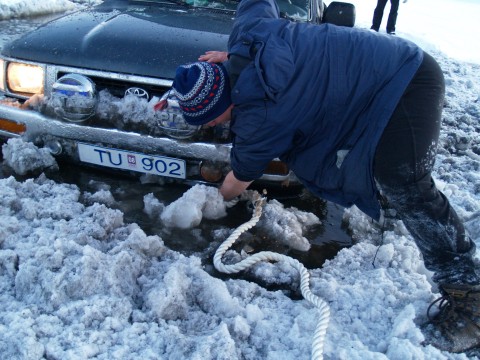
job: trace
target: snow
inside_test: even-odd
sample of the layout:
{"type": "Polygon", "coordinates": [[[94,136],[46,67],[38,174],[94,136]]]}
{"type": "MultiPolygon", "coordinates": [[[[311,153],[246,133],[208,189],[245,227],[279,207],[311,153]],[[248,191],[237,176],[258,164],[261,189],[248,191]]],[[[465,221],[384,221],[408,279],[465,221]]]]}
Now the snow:
{"type": "MultiPolygon", "coordinates": [[[[480,63],[480,50],[477,45],[480,40],[480,24],[477,17],[480,12],[480,1],[476,0],[409,0],[404,3],[405,0],[400,0],[396,29],[396,35],[412,40],[427,51],[441,51],[446,55],[455,59],[469,62],[480,63]]],[[[370,28],[377,0],[350,0],[346,2],[353,3],[356,7],[356,26],[370,28]]],[[[387,1],[381,26],[380,32],[386,33],[385,29],[390,6],[387,1]]]]}
{"type": "Polygon", "coordinates": [[[20,138],[9,139],[8,144],[2,146],[2,150],[5,163],[15,171],[18,175],[25,175],[32,172],[50,169],[58,169],[58,165],[55,159],[47,148],[38,148],[32,143],[26,143],[20,138]]]}
{"type": "MultiPolygon", "coordinates": [[[[93,193],[82,193],[76,186],[56,183],[41,174],[22,182],[11,177],[0,179],[0,351],[1,359],[296,359],[309,359],[318,310],[302,298],[293,299],[283,291],[273,291],[234,276],[213,277],[197,255],[186,256],[167,247],[160,236],[148,236],[137,224],[125,223],[122,212],[111,207],[115,201],[108,187],[93,193]]],[[[312,292],[329,303],[331,314],[323,355],[329,359],[468,359],[466,354],[450,354],[422,344],[423,336],[418,325],[424,321],[427,307],[439,294],[412,239],[401,222],[394,222],[382,236],[379,226],[353,206],[343,213],[356,242],[354,246],[342,250],[321,268],[310,269],[312,292]]],[[[479,23],[475,18],[479,13],[480,2],[464,0],[410,0],[401,4],[396,34],[414,41],[434,55],[444,70],[447,88],[439,153],[434,174],[437,185],[449,197],[478,247],[480,243],[480,53],[478,45],[479,23]]],[[[199,236],[196,227],[205,219],[217,219],[225,216],[227,210],[216,189],[197,185],[172,202],[164,205],[151,193],[144,197],[145,213],[167,228],[184,228],[199,236]]],[[[259,226],[296,250],[308,249],[307,229],[319,222],[316,216],[271,200],[266,206],[259,226]]],[[[57,165],[47,153],[17,139],[3,145],[4,162],[20,174],[34,171],[43,172],[57,165]]],[[[254,267],[253,274],[265,283],[291,284],[292,290],[299,286],[298,273],[283,263],[262,263],[254,267]]],[[[35,1],[0,0],[0,18],[35,15],[39,3],[35,1]]],[[[369,27],[375,0],[357,0],[357,26],[369,27]]],[[[84,1],[44,1],[41,8],[56,11],[86,5],[84,1]]],[[[235,229],[217,228],[208,240],[213,252],[235,229]]],[[[249,255],[230,250],[224,261],[236,261],[249,255]]]]}
{"type": "Polygon", "coordinates": [[[0,20],[2,20],[14,18],[27,17],[63,12],[76,9],[81,5],[93,5],[101,3],[101,0],[75,0],[71,1],[67,0],[52,0],[37,2],[30,0],[0,0],[0,20]]]}

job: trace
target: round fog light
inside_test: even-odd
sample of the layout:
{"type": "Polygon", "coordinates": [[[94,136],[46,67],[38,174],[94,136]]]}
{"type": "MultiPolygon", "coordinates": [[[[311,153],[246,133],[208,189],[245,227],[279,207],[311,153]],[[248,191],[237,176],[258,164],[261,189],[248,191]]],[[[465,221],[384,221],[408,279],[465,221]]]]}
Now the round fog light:
{"type": "Polygon", "coordinates": [[[189,124],[185,121],[179,106],[178,101],[173,95],[166,94],[161,99],[161,101],[166,101],[164,107],[156,111],[156,116],[158,120],[158,127],[168,136],[177,139],[188,139],[195,135],[202,126],[194,126],[189,124]]]}
{"type": "Polygon", "coordinates": [[[66,120],[73,122],[81,122],[86,120],[94,114],[96,108],[97,102],[95,85],[90,79],[85,76],[77,74],[67,74],[58,79],[53,85],[51,98],[48,104],[53,107],[56,114],[66,120]]]}
{"type": "Polygon", "coordinates": [[[223,176],[221,169],[211,163],[207,162],[202,162],[200,165],[200,173],[203,179],[209,182],[217,182],[221,180],[223,176]]]}
{"type": "Polygon", "coordinates": [[[57,141],[50,141],[45,144],[45,148],[47,148],[52,155],[59,155],[62,153],[63,149],[61,144],[57,141]]]}

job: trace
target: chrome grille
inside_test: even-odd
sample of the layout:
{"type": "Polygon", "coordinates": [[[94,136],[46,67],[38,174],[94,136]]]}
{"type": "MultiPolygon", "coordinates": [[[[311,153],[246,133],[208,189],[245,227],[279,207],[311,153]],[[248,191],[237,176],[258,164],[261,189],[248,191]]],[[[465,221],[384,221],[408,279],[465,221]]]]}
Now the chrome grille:
{"type": "MultiPolygon", "coordinates": [[[[122,98],[127,90],[132,87],[138,87],[143,89],[147,91],[150,96],[150,98],[154,96],[161,98],[166,91],[170,88],[166,86],[144,83],[126,81],[122,79],[117,79],[95,76],[87,75],[95,84],[98,92],[105,89],[109,91],[111,95],[122,98]]],[[[68,73],[66,72],[59,72],[57,76],[59,78],[68,73]]]]}

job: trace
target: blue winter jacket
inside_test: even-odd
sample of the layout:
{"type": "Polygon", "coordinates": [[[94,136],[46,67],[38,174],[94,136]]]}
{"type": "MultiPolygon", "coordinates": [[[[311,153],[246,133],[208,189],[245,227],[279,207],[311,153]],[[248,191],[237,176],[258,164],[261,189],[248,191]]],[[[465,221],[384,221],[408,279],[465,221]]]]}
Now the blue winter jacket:
{"type": "Polygon", "coordinates": [[[279,10],[274,0],[243,0],[238,7],[233,29],[229,39],[228,50],[230,55],[241,56],[252,60],[241,72],[232,90],[233,116],[231,127],[234,137],[231,159],[232,169],[236,178],[243,181],[250,181],[259,178],[270,161],[277,157],[286,162],[306,187],[315,195],[347,207],[354,204],[371,217],[378,219],[381,214],[373,174],[373,161],[377,143],[399,100],[423,59],[423,52],[414,44],[396,37],[378,34],[370,31],[324,24],[318,25],[292,22],[279,18],[279,10]]]}

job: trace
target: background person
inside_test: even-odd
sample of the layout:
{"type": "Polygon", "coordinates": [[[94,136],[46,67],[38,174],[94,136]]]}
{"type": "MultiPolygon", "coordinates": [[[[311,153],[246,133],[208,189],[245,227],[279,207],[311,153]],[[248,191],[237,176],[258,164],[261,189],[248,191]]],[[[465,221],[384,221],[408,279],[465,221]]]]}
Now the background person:
{"type": "MultiPolygon", "coordinates": [[[[389,14],[387,22],[386,30],[388,34],[395,35],[396,25],[397,15],[398,17],[399,0],[390,0],[390,5],[391,5],[389,14]]],[[[377,5],[374,12],[371,29],[378,32],[381,24],[387,0],[378,0],[377,5]]],[[[407,0],[402,1],[406,4],[407,0]]]]}

